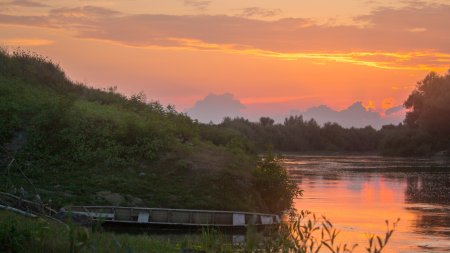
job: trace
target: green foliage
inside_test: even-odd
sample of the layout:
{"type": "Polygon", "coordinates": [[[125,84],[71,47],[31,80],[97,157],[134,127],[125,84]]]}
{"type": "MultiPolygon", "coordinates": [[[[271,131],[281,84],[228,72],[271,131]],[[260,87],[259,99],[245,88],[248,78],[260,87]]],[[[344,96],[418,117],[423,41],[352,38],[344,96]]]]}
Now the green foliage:
{"type": "MultiPolygon", "coordinates": [[[[240,243],[231,243],[230,238],[214,229],[204,229],[200,236],[187,236],[183,242],[172,241],[168,238],[162,239],[157,239],[147,235],[114,234],[101,231],[96,232],[88,228],[78,226],[73,224],[65,225],[38,218],[39,219],[26,218],[0,210],[0,252],[27,252],[31,253],[38,252],[119,252],[181,252],[202,252],[207,253],[224,252],[240,252],[247,253],[258,252],[277,253],[281,252],[304,253],[315,253],[319,252],[344,253],[354,252],[360,246],[339,241],[340,231],[335,228],[330,220],[325,217],[319,217],[308,211],[302,211],[291,216],[289,223],[283,223],[278,229],[258,232],[252,226],[248,229],[244,241],[240,243]]],[[[368,244],[365,248],[365,252],[372,253],[381,253],[391,239],[399,220],[391,224],[386,220],[386,232],[384,236],[376,235],[369,235],[368,244]]]]}
{"type": "Polygon", "coordinates": [[[17,229],[17,221],[15,220],[9,219],[0,226],[0,252],[17,252],[25,249],[24,248],[23,244],[27,241],[31,239],[31,235],[30,231],[22,230],[17,229]]]}
{"type": "MultiPolygon", "coordinates": [[[[405,125],[393,126],[386,126],[378,131],[369,126],[362,128],[345,128],[335,123],[326,123],[321,127],[313,120],[305,121],[302,116],[290,116],[285,119],[283,124],[275,124],[273,119],[266,117],[260,118],[259,122],[251,122],[242,118],[225,118],[223,122],[217,126],[216,133],[221,129],[228,130],[229,135],[243,136],[245,143],[251,143],[246,147],[255,152],[260,152],[272,149],[279,151],[290,152],[378,152],[387,155],[415,156],[428,155],[434,152],[447,150],[450,155],[450,108],[449,104],[450,98],[450,69],[447,74],[441,76],[435,73],[431,73],[423,80],[418,83],[416,88],[405,102],[405,107],[412,110],[406,114],[405,125]]],[[[226,136],[207,134],[202,137],[215,143],[223,143],[226,136]]]]}
{"type": "MultiPolygon", "coordinates": [[[[243,137],[240,133],[232,129],[225,129],[220,127],[216,125],[209,125],[201,124],[200,127],[200,135],[202,139],[211,143],[218,146],[224,147],[235,154],[251,152],[251,144],[245,139],[243,137]]],[[[224,120],[230,120],[232,119],[226,118],[224,120]]]]}
{"type": "Polygon", "coordinates": [[[97,252],[153,252],[157,253],[162,252],[179,252],[173,244],[165,241],[160,241],[146,235],[115,235],[111,233],[103,232],[98,232],[94,233],[91,229],[73,224],[65,225],[53,222],[39,218],[35,219],[21,217],[4,211],[0,211],[0,252],[22,253],[36,253],[41,252],[50,253],[69,252],[74,253],[97,252]]]}
{"type": "Polygon", "coordinates": [[[156,101],[148,102],[145,95],[141,92],[129,97],[117,93],[114,87],[103,90],[91,88],[67,79],[62,69],[45,57],[19,50],[12,53],[0,51],[0,145],[0,166],[6,166],[14,157],[15,163],[9,168],[7,177],[0,177],[0,190],[7,191],[23,188],[27,191],[41,196],[43,201],[50,202],[56,208],[69,204],[115,204],[181,208],[194,208],[257,211],[268,211],[260,193],[252,187],[254,180],[253,171],[257,160],[252,143],[236,131],[197,123],[183,113],[178,113],[173,106],[164,107],[156,101]],[[17,143],[18,135],[23,141],[17,143]],[[241,192],[247,192],[244,197],[241,192]]]}
{"type": "Polygon", "coordinates": [[[287,172],[281,165],[279,162],[279,157],[269,154],[260,159],[254,172],[255,182],[255,188],[261,195],[268,208],[269,211],[274,212],[279,212],[288,209],[292,207],[293,199],[301,195],[302,191],[298,189],[297,184],[288,178],[287,172]]]}
{"type": "Polygon", "coordinates": [[[450,116],[450,109],[447,102],[450,100],[450,69],[447,74],[441,76],[433,72],[427,75],[422,81],[418,82],[415,90],[413,91],[405,102],[405,107],[412,110],[407,115],[405,121],[409,126],[419,126],[430,131],[436,131],[436,133],[448,134],[449,125],[448,120],[450,116]],[[440,124],[444,124],[442,128],[438,128],[440,124]]]}
{"type": "Polygon", "coordinates": [[[377,235],[370,235],[369,239],[369,243],[368,247],[366,247],[367,252],[370,253],[381,253],[382,251],[386,246],[393,234],[400,219],[397,219],[397,221],[393,222],[391,226],[388,220],[384,221],[386,222],[386,232],[384,238],[377,235]]]}
{"type": "Polygon", "coordinates": [[[237,118],[233,119],[227,118],[218,126],[216,131],[220,133],[220,129],[228,130],[229,136],[221,136],[217,134],[206,134],[202,137],[215,143],[223,143],[225,139],[237,135],[243,140],[247,149],[253,152],[260,152],[272,149],[279,151],[295,152],[328,151],[359,152],[377,151],[381,134],[371,127],[346,129],[335,123],[327,123],[321,127],[313,120],[305,121],[302,116],[291,116],[286,118],[283,124],[275,124],[272,118],[262,117],[259,122],[251,122],[242,118],[237,118]]]}
{"type": "Polygon", "coordinates": [[[261,117],[259,121],[259,124],[264,127],[268,126],[272,126],[274,124],[274,120],[268,117],[261,117]]]}
{"type": "Polygon", "coordinates": [[[383,138],[380,145],[380,150],[383,155],[413,156],[421,156],[426,155],[432,152],[433,148],[433,141],[432,136],[425,132],[421,130],[417,129],[413,129],[406,126],[399,126],[397,127],[393,126],[389,127],[385,126],[381,131],[383,132],[383,138]]]}
{"type": "Polygon", "coordinates": [[[150,161],[155,160],[160,153],[168,149],[171,136],[159,130],[158,122],[142,119],[137,115],[109,106],[99,106],[90,102],[79,101],[72,103],[63,98],[59,101],[54,101],[32,119],[28,128],[29,136],[29,143],[26,150],[28,157],[39,156],[53,158],[57,157],[61,161],[70,161],[78,165],[89,164],[93,165],[100,162],[108,166],[120,166],[140,159],[150,161]]]}
{"type": "Polygon", "coordinates": [[[25,225],[21,219],[17,219],[14,215],[9,214],[0,212],[0,252],[29,252],[30,246],[38,244],[45,244],[45,241],[50,239],[49,233],[50,229],[49,225],[45,221],[41,219],[37,219],[33,222],[28,223],[25,225]]]}
{"type": "Polygon", "coordinates": [[[432,72],[425,77],[422,81],[418,82],[416,88],[409,96],[404,104],[406,108],[410,109],[405,118],[405,125],[393,126],[384,126],[381,131],[383,137],[380,144],[380,151],[386,155],[416,156],[421,155],[428,155],[437,152],[446,150],[450,155],[450,109],[449,105],[450,97],[450,69],[447,74],[442,76],[432,72]]]}
{"type": "MultiPolygon", "coordinates": [[[[190,252],[236,252],[251,253],[255,252],[278,253],[282,252],[297,253],[316,253],[320,252],[341,253],[350,253],[355,252],[360,245],[343,242],[339,240],[340,230],[336,229],[330,220],[323,216],[319,217],[308,211],[304,210],[298,213],[294,213],[290,218],[290,221],[281,225],[278,229],[258,232],[254,228],[250,227],[247,231],[244,242],[235,244],[232,246],[224,240],[224,236],[217,232],[208,230],[202,234],[201,243],[194,244],[190,244],[190,249],[196,250],[190,252]]],[[[368,238],[368,245],[363,250],[368,253],[382,253],[388,243],[391,239],[399,220],[391,224],[386,220],[386,233],[380,236],[371,234],[368,238]]]]}
{"type": "Polygon", "coordinates": [[[405,122],[409,127],[416,128],[429,134],[433,137],[435,145],[434,150],[440,150],[445,149],[450,141],[450,108],[449,104],[450,98],[450,70],[444,75],[439,75],[433,72],[427,75],[422,81],[418,82],[415,90],[410,95],[403,105],[407,108],[412,110],[406,114],[405,122]]]}
{"type": "MultiPolygon", "coordinates": [[[[326,249],[332,253],[351,253],[359,246],[356,244],[350,244],[338,241],[338,236],[341,232],[335,228],[330,220],[323,216],[319,217],[308,211],[301,211],[301,212],[292,217],[292,222],[288,226],[284,228],[287,232],[288,238],[284,245],[288,247],[291,251],[289,252],[310,253],[318,253],[322,249],[326,249]]],[[[381,253],[384,248],[391,238],[399,219],[390,226],[388,221],[386,221],[387,226],[387,230],[384,236],[372,235],[369,238],[369,246],[365,248],[367,253],[381,253]],[[378,245],[374,243],[374,239],[377,239],[378,245]]]]}
{"type": "Polygon", "coordinates": [[[51,60],[35,53],[18,49],[10,54],[9,55],[3,48],[0,52],[0,75],[7,77],[18,78],[30,83],[39,84],[44,84],[49,87],[62,91],[66,91],[68,87],[73,90],[74,86],[68,85],[71,82],[66,78],[65,74],[58,65],[54,64],[51,60]]]}
{"type": "Polygon", "coordinates": [[[197,248],[198,248],[198,252],[212,253],[219,252],[224,253],[228,253],[235,252],[234,248],[233,247],[229,242],[228,240],[223,234],[216,230],[211,228],[207,228],[202,230],[201,238],[200,243],[197,248]]]}

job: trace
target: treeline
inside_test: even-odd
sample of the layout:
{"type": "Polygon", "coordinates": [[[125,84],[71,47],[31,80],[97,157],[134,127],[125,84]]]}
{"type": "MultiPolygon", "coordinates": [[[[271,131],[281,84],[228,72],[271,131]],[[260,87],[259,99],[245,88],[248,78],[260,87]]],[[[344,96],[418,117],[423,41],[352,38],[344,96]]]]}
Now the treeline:
{"type": "MultiPolygon", "coordinates": [[[[371,127],[346,129],[335,123],[328,123],[323,126],[319,126],[314,120],[305,121],[301,116],[292,116],[286,118],[283,124],[274,124],[273,120],[265,117],[261,118],[259,122],[252,122],[243,118],[225,118],[221,124],[214,126],[218,129],[225,129],[229,131],[228,135],[236,134],[242,137],[246,141],[240,144],[254,152],[260,152],[264,150],[271,149],[278,151],[305,152],[312,151],[336,151],[359,152],[368,152],[376,149],[379,141],[379,132],[371,127]]],[[[230,137],[225,134],[220,135],[220,131],[216,132],[211,132],[209,128],[204,128],[201,134],[215,143],[220,144],[227,141],[230,137]]]]}
{"type": "Polygon", "coordinates": [[[239,145],[253,152],[259,152],[269,149],[287,152],[374,152],[386,155],[418,156],[450,151],[450,71],[445,75],[439,75],[431,72],[423,81],[418,82],[417,86],[404,104],[409,110],[404,123],[397,125],[385,125],[379,131],[369,126],[362,128],[344,128],[336,123],[327,123],[322,126],[312,119],[307,121],[301,116],[291,116],[285,119],[282,124],[275,124],[273,119],[266,117],[260,118],[259,122],[252,122],[243,118],[225,118],[222,123],[216,126],[210,126],[202,128],[201,135],[218,145],[222,145],[231,139],[235,139],[235,145],[239,145]],[[242,137],[244,141],[240,141],[235,135],[242,137]]]}

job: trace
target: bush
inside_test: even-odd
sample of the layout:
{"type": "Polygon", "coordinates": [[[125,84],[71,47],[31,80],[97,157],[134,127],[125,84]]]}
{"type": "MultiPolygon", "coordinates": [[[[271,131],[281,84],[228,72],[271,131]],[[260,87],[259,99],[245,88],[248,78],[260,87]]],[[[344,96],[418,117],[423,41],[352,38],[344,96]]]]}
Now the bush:
{"type": "Polygon", "coordinates": [[[254,172],[255,182],[254,186],[259,193],[266,204],[269,211],[272,212],[279,213],[292,207],[294,198],[302,195],[302,191],[298,189],[297,183],[289,179],[286,169],[282,167],[279,161],[280,157],[277,157],[271,154],[268,154],[260,159],[254,172]]]}
{"type": "Polygon", "coordinates": [[[380,150],[383,155],[415,156],[427,155],[427,154],[431,153],[433,141],[431,136],[425,132],[418,129],[411,129],[407,127],[400,127],[392,129],[386,130],[380,145],[380,150]]]}

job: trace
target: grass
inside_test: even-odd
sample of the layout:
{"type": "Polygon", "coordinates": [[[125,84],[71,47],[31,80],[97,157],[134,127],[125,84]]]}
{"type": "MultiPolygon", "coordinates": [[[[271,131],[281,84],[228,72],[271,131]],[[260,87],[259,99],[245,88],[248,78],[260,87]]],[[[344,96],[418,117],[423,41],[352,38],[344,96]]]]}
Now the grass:
{"type": "Polygon", "coordinates": [[[382,253],[394,233],[398,220],[392,224],[386,221],[387,229],[383,236],[374,235],[370,236],[366,247],[360,246],[354,244],[337,242],[340,233],[326,217],[318,217],[307,211],[303,211],[293,216],[290,223],[282,224],[279,230],[259,233],[250,227],[245,236],[245,241],[238,243],[231,243],[230,237],[211,229],[203,230],[201,234],[196,236],[190,235],[186,236],[181,240],[171,240],[170,237],[153,236],[145,234],[134,235],[126,234],[116,234],[102,231],[97,225],[91,228],[81,227],[71,223],[67,225],[40,218],[27,218],[5,211],[0,211],[0,252],[27,252],[31,253],[46,252],[68,252],[72,253],[93,252],[197,252],[214,253],[241,252],[245,253],[258,252],[277,253],[281,252],[292,253],[315,253],[320,252],[343,253],[357,252],[361,249],[368,253],[382,253]]]}
{"type": "Polygon", "coordinates": [[[38,219],[26,218],[19,216],[4,211],[0,211],[0,252],[6,252],[49,253],[72,252],[70,253],[95,252],[180,252],[176,245],[166,241],[155,239],[147,235],[138,235],[116,234],[104,232],[93,232],[93,230],[77,226],[73,224],[67,226],[39,218],[38,219]]]}

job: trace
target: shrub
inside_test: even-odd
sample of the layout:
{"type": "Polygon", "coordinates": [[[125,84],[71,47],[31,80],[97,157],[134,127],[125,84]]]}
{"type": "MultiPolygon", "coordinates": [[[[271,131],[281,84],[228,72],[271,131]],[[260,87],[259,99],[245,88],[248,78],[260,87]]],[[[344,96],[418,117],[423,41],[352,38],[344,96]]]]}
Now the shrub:
{"type": "Polygon", "coordinates": [[[254,172],[255,182],[255,187],[262,197],[267,206],[268,210],[271,212],[281,212],[290,208],[293,203],[293,199],[301,195],[302,191],[298,189],[297,184],[289,178],[286,169],[282,167],[279,161],[280,157],[277,157],[271,154],[268,154],[260,159],[254,172]]]}

